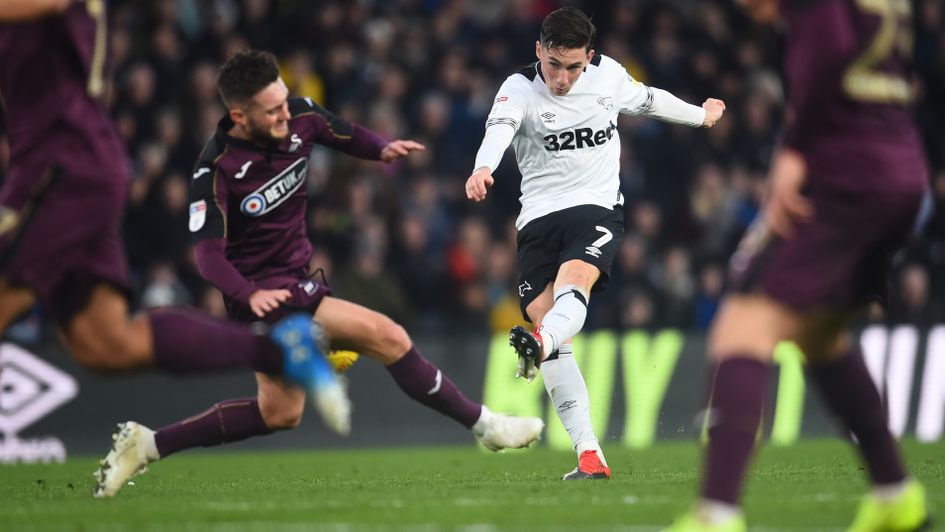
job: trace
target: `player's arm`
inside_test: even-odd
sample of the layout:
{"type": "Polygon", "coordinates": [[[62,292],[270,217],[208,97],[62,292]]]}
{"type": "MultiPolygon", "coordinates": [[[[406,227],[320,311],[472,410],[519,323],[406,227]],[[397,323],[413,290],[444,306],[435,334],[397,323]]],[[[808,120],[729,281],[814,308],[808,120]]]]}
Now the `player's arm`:
{"type": "Polygon", "coordinates": [[[0,2],[0,22],[19,22],[43,17],[60,13],[66,9],[72,2],[72,0],[4,0],[0,2]]]}
{"type": "Polygon", "coordinates": [[[358,158],[370,160],[379,160],[389,163],[405,156],[414,151],[424,151],[426,146],[411,140],[396,140],[388,142],[371,130],[358,124],[351,123],[323,108],[309,98],[290,99],[290,111],[294,116],[301,115],[310,116],[318,122],[318,142],[358,158]]]}
{"type": "Polygon", "coordinates": [[[700,108],[684,101],[667,91],[652,87],[647,87],[652,93],[652,99],[648,107],[642,114],[665,122],[688,125],[694,127],[712,127],[721,117],[725,109],[724,101],[712,98],[705,100],[700,108]]]}
{"type": "Polygon", "coordinates": [[[515,131],[512,125],[505,123],[499,123],[487,126],[486,132],[475,159],[474,170],[467,180],[465,187],[467,198],[478,202],[485,199],[488,187],[492,186],[494,182],[492,174],[498,166],[506,150],[514,137],[515,131]]]}
{"type": "Polygon", "coordinates": [[[499,90],[487,120],[485,134],[476,156],[473,172],[467,180],[465,187],[467,198],[477,202],[484,200],[488,189],[494,182],[492,174],[499,165],[504,154],[525,117],[526,109],[527,90],[520,86],[524,79],[514,75],[505,81],[499,90]]]}
{"type": "Polygon", "coordinates": [[[226,190],[217,190],[217,169],[210,161],[197,164],[191,183],[191,195],[189,226],[195,246],[195,256],[199,272],[203,278],[212,284],[228,297],[248,304],[256,315],[261,317],[290,298],[290,293],[286,290],[271,290],[259,289],[243,276],[226,257],[226,224],[225,213],[222,206],[226,205],[226,190]]]}
{"type": "Polygon", "coordinates": [[[615,74],[620,80],[617,90],[617,98],[622,113],[632,115],[643,115],[666,122],[687,125],[693,127],[712,127],[721,117],[725,109],[724,101],[712,98],[707,99],[700,107],[687,103],[666,90],[648,86],[636,80],[618,64],[614,63],[615,74]]]}
{"type": "Polygon", "coordinates": [[[195,247],[195,254],[199,272],[203,278],[212,284],[229,297],[248,304],[255,315],[262,317],[290,299],[291,295],[289,291],[284,289],[277,289],[273,290],[257,288],[240,273],[225,256],[226,241],[223,237],[198,241],[195,247]]]}

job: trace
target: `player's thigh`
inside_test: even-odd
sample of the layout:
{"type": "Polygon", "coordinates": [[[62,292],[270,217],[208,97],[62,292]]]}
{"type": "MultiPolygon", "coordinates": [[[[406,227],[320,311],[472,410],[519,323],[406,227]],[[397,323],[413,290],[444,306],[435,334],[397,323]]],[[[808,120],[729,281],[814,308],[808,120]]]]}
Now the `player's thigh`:
{"type": "Polygon", "coordinates": [[[531,300],[525,308],[527,314],[530,321],[537,326],[540,324],[544,317],[550,310],[553,306],[553,287],[551,283],[548,283],[538,296],[531,300]]]}
{"type": "Polygon", "coordinates": [[[304,410],[305,398],[305,392],[301,389],[285,382],[282,378],[262,373],[256,373],[256,377],[258,388],[257,398],[261,415],[267,427],[273,430],[282,430],[295,428],[301,421],[304,410]]]}
{"type": "Polygon", "coordinates": [[[6,280],[0,277],[0,337],[4,334],[6,330],[13,321],[31,308],[36,303],[36,297],[34,292],[29,288],[25,286],[12,285],[6,280]]]}
{"type": "Polygon", "coordinates": [[[60,324],[60,331],[67,346],[80,363],[92,369],[105,371],[131,369],[149,364],[152,358],[153,346],[152,332],[149,320],[143,315],[132,319],[129,314],[128,303],[124,292],[110,283],[98,282],[91,286],[86,301],[88,302],[65,323],[60,324]]]}
{"type": "Polygon", "coordinates": [[[772,358],[774,349],[778,342],[796,336],[801,322],[801,315],[773,299],[762,294],[731,294],[724,299],[710,329],[708,343],[709,358],[717,362],[734,357],[747,357],[767,361],[772,358]]]}
{"type": "Polygon", "coordinates": [[[330,296],[323,298],[315,313],[314,317],[324,328],[331,342],[333,348],[346,349],[358,352],[387,364],[391,363],[401,358],[410,348],[412,343],[404,328],[385,315],[357,304],[330,296]]]}

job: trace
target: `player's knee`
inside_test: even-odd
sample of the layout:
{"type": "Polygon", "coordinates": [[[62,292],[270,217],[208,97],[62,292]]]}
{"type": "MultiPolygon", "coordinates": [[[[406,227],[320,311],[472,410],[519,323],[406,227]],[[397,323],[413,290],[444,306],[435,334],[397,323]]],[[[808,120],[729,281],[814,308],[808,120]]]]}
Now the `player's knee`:
{"type": "Polygon", "coordinates": [[[386,316],[384,316],[375,322],[373,329],[373,342],[374,350],[379,356],[382,362],[386,363],[390,363],[398,359],[412,347],[412,341],[404,328],[386,316]]]}
{"type": "Polygon", "coordinates": [[[304,401],[266,401],[261,399],[259,402],[260,413],[267,427],[273,431],[288,430],[296,428],[301,422],[304,409],[304,401]]]}

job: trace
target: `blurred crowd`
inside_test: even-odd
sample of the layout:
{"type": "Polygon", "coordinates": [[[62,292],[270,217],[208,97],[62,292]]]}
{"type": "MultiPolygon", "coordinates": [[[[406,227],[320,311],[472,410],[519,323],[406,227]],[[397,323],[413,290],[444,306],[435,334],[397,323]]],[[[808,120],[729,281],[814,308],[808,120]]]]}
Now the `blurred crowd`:
{"type": "MultiPolygon", "coordinates": [[[[441,327],[462,320],[467,326],[504,330],[522,320],[518,309],[514,220],[519,209],[519,176],[513,156],[507,153],[485,203],[467,202],[464,189],[495,93],[505,77],[532,62],[541,19],[563,3],[550,0],[383,0],[335,1],[271,0],[165,0],[112,2],[110,42],[115,76],[110,106],[133,163],[134,179],[126,222],[126,240],[141,306],[194,304],[222,314],[221,295],[201,281],[193,262],[187,223],[189,177],[194,161],[225,111],[214,88],[217,68],[233,52],[248,47],[271,49],[280,60],[283,76],[294,95],[308,96],[339,115],[372,128],[387,138],[412,138],[425,144],[428,150],[392,165],[360,161],[321,147],[311,154],[309,232],[316,249],[312,267],[323,267],[335,294],[382,311],[414,328],[441,327]]],[[[618,125],[622,147],[621,177],[627,228],[607,292],[593,298],[587,328],[706,327],[715,312],[725,280],[726,261],[765,195],[765,172],[781,126],[784,99],[777,32],[752,25],[732,1],[615,0],[566,2],[583,8],[599,28],[595,49],[623,63],[635,78],[697,104],[709,96],[726,100],[725,118],[710,130],[672,126],[639,117],[623,117],[618,125]]],[[[945,78],[945,13],[939,0],[917,0],[915,30],[919,121],[930,153],[932,201],[939,207],[915,242],[897,258],[890,309],[871,313],[871,319],[926,323],[945,319],[945,78]]]]}

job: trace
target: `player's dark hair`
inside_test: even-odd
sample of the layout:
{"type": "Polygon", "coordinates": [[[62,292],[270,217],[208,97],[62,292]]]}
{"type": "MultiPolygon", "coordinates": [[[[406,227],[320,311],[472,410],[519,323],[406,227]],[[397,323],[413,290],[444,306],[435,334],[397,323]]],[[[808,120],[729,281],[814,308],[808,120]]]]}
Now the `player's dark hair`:
{"type": "Polygon", "coordinates": [[[584,12],[574,7],[563,7],[547,15],[541,24],[540,40],[542,47],[550,49],[563,48],[567,49],[584,48],[586,52],[589,51],[596,34],[596,28],[584,12]]]}
{"type": "Polygon", "coordinates": [[[229,59],[220,69],[217,80],[217,88],[226,105],[239,104],[247,102],[256,94],[278,79],[279,72],[276,58],[269,52],[257,50],[247,50],[238,53],[229,59]]]}

